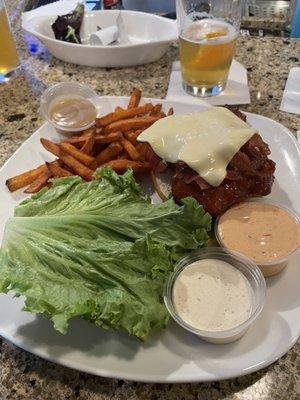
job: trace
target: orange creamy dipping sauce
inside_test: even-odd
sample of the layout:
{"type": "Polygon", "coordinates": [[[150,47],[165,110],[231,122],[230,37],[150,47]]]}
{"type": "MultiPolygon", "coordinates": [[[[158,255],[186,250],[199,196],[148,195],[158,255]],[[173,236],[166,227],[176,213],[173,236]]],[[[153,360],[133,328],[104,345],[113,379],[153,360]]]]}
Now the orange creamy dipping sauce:
{"type": "Polygon", "coordinates": [[[219,240],[225,247],[243,254],[258,264],[262,264],[275,263],[289,256],[300,245],[300,228],[299,221],[291,213],[277,205],[259,202],[249,202],[247,203],[242,203],[230,209],[220,217],[217,230],[217,235],[219,240]]]}

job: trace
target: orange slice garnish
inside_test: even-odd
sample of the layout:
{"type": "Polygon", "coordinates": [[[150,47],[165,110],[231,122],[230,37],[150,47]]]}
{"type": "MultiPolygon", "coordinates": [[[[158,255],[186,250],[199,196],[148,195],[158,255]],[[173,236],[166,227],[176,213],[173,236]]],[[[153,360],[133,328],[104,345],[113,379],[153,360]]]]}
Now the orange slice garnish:
{"type": "Polygon", "coordinates": [[[226,36],[228,34],[228,30],[226,29],[227,30],[223,29],[225,30],[221,30],[208,32],[205,34],[205,36],[208,40],[209,39],[217,37],[226,36]]]}

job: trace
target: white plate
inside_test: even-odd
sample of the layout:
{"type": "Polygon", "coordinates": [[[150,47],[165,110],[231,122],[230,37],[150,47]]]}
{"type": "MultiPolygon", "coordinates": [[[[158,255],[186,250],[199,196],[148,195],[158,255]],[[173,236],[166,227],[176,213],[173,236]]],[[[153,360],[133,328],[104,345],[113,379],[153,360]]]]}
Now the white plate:
{"type": "MultiPolygon", "coordinates": [[[[56,40],[50,25],[56,20],[57,16],[42,16],[30,18],[29,20],[23,20],[22,25],[24,30],[38,38],[49,50],[54,56],[61,60],[76,64],[97,67],[124,67],[138,65],[153,62],[162,57],[167,50],[170,44],[178,38],[176,21],[175,21],[152,14],[134,11],[128,11],[122,10],[121,12],[126,32],[133,44],[122,45],[102,46],[94,46],[83,44],[77,44],[56,40]]],[[[116,20],[120,12],[119,10],[104,10],[100,11],[86,12],[81,29],[81,38],[88,41],[89,36],[97,31],[97,27],[105,28],[116,24],[116,20]]]]}
{"type": "MultiPolygon", "coordinates": [[[[80,319],[72,320],[68,332],[65,336],[54,331],[52,324],[46,319],[21,311],[23,303],[21,298],[15,299],[10,295],[0,295],[0,335],[19,346],[44,358],[75,369],[107,377],[154,382],[176,382],[216,380],[230,378],[253,372],[270,364],[287,352],[300,336],[300,295],[299,291],[300,271],[300,256],[296,254],[292,259],[288,268],[278,276],[268,279],[268,291],[266,305],[259,318],[240,341],[225,345],[215,345],[203,342],[174,323],[170,323],[167,329],[159,331],[146,342],[142,343],[122,332],[105,331],[80,319]]],[[[276,176],[271,198],[292,207],[300,214],[300,151],[295,139],[289,131],[278,123],[267,118],[253,114],[247,114],[249,123],[255,127],[270,146],[273,160],[277,161],[276,176]]],[[[4,166],[0,172],[0,204],[2,204],[0,218],[0,240],[5,222],[16,204],[25,197],[21,190],[11,195],[5,187],[5,180],[50,158],[39,143],[39,138],[59,139],[49,125],[44,125],[28,139],[4,166]]],[[[124,106],[129,99],[122,97],[105,97],[99,99],[104,113],[113,110],[117,105],[124,106]]],[[[172,105],[176,113],[190,113],[204,107],[163,101],[165,110],[172,105]]]]}

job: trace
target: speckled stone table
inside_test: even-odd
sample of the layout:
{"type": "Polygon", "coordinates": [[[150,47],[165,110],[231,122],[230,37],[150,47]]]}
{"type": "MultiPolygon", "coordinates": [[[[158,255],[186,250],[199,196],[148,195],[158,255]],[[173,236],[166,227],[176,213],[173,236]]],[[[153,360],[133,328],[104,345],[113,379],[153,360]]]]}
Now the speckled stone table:
{"type": "MultiPolygon", "coordinates": [[[[184,384],[168,385],[140,384],[115,380],[104,379],[77,372],[51,363],[29,354],[4,340],[0,341],[0,400],[14,400],[18,399],[33,400],[83,399],[92,400],[122,399],[165,400],[227,399],[252,400],[300,399],[300,341],[283,358],[268,368],[254,374],[237,379],[207,384],[184,384]]],[[[166,94],[171,64],[177,57],[177,47],[172,47],[160,61],[149,65],[119,70],[85,68],[64,63],[54,59],[45,51],[36,56],[29,56],[26,42],[20,29],[20,15],[25,0],[7,0],[21,60],[20,74],[4,85],[0,86],[0,160],[1,164],[34,132],[41,122],[38,116],[39,96],[48,85],[57,82],[71,80],[85,83],[93,87],[99,95],[127,95],[133,85],[140,87],[146,96],[163,98],[166,94]]],[[[266,37],[268,38],[241,38],[238,43],[236,59],[247,67],[251,92],[251,105],[241,107],[245,110],[258,113],[275,119],[294,131],[300,128],[299,116],[278,111],[289,68],[300,65],[300,42],[287,39],[266,37]]]]}

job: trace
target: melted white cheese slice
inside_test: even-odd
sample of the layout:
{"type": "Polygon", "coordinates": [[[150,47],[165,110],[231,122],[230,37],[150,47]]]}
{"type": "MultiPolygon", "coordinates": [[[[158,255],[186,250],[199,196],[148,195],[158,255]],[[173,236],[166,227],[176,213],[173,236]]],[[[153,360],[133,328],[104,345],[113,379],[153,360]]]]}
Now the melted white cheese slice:
{"type": "Polygon", "coordinates": [[[226,169],[228,164],[241,147],[251,138],[256,131],[229,110],[222,107],[212,107],[204,111],[187,115],[178,115],[166,117],[159,120],[150,127],[142,132],[137,140],[148,142],[159,157],[169,162],[174,163],[181,160],[187,164],[212,186],[218,186],[226,176],[226,169]]]}

